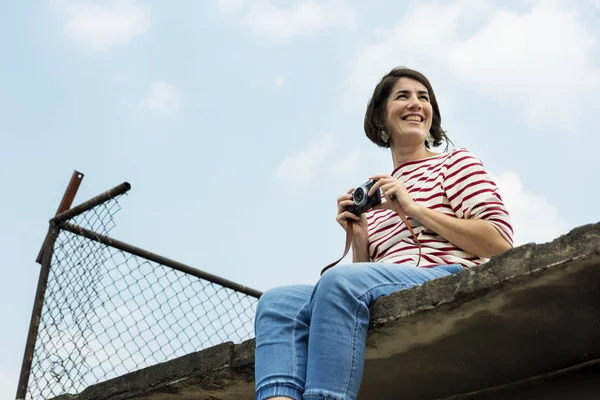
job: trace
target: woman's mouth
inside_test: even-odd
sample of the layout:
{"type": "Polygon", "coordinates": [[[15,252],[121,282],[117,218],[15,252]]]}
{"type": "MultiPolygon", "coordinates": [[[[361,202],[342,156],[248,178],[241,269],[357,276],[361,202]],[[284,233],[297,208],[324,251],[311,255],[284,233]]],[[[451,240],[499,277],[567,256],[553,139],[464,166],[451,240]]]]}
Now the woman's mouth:
{"type": "Polygon", "coordinates": [[[423,119],[420,115],[412,114],[402,118],[404,121],[420,123],[424,120],[423,119]]]}

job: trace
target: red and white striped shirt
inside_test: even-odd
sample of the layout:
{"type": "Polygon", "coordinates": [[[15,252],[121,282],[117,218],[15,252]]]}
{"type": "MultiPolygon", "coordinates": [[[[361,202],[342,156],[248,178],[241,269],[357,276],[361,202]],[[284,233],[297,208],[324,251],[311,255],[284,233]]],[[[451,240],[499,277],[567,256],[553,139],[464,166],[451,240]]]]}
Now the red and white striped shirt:
{"type": "MultiPolygon", "coordinates": [[[[513,231],[508,212],[503,202],[496,185],[485,170],[481,161],[465,149],[456,149],[449,152],[423,159],[404,163],[392,172],[392,176],[402,180],[414,201],[436,211],[461,219],[483,219],[490,222],[512,245],[513,231]]],[[[418,246],[408,229],[396,213],[391,210],[369,210],[367,214],[369,238],[369,254],[372,261],[377,262],[416,265],[419,260],[418,246]]],[[[419,267],[427,267],[450,264],[460,264],[467,269],[487,261],[455,246],[414,219],[407,217],[422,247],[422,253],[419,267]]]]}

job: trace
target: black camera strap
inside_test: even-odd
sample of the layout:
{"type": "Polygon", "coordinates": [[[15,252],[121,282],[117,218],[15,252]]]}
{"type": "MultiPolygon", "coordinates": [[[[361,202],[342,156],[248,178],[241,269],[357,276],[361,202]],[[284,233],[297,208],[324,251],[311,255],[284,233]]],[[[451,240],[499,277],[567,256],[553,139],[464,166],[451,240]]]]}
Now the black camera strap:
{"type": "MultiPolygon", "coordinates": [[[[352,243],[353,231],[353,222],[347,219],[346,240],[345,245],[345,249],[342,256],[337,260],[331,263],[321,270],[320,276],[322,275],[329,269],[333,267],[339,263],[348,253],[352,243]]],[[[421,244],[412,227],[402,212],[398,212],[398,211],[394,206],[394,209],[405,225],[408,229],[418,246],[419,252],[419,258],[416,266],[418,267],[421,260],[422,248],[421,244]]]]}

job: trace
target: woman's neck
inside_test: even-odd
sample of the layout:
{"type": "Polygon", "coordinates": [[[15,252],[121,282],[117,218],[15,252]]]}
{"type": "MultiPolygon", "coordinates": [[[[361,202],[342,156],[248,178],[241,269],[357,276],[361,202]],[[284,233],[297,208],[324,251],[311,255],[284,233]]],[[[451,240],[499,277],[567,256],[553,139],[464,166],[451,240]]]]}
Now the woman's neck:
{"type": "Polygon", "coordinates": [[[404,147],[391,148],[392,157],[394,165],[394,169],[407,162],[412,161],[418,160],[432,156],[436,155],[437,153],[432,152],[427,149],[423,143],[419,145],[414,147],[410,147],[402,146],[404,147]]]}

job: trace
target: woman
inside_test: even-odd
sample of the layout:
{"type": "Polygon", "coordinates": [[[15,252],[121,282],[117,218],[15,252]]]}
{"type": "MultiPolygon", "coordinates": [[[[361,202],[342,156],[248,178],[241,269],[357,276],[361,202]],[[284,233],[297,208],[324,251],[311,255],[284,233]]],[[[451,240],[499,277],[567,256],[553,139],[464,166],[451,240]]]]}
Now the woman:
{"type": "Polygon", "coordinates": [[[350,223],[354,224],[352,231],[353,264],[328,269],[315,286],[299,285],[268,290],[259,300],[255,324],[256,338],[256,400],[273,399],[348,400],[357,398],[363,369],[365,343],[369,321],[369,306],[376,298],[481,264],[487,258],[511,249],[513,232],[508,214],[496,187],[479,160],[464,149],[435,154],[431,148],[450,141],[441,127],[441,118],[434,92],[427,78],[418,72],[407,68],[396,68],[386,75],[375,88],[365,116],[365,131],[369,139],[379,146],[391,148],[394,172],[370,177],[375,183],[369,195],[381,188],[386,201],[374,209],[357,216],[346,210],[353,205],[352,189],[338,199],[337,221],[346,231],[350,223]],[[417,243],[399,216],[404,214],[418,239],[417,243]]]}

